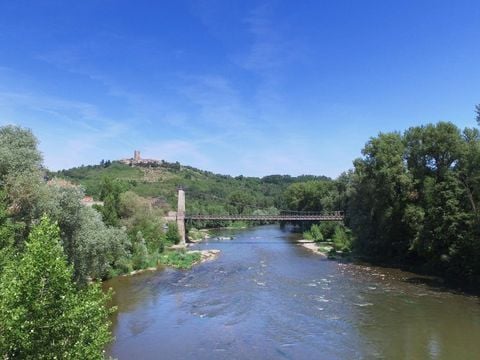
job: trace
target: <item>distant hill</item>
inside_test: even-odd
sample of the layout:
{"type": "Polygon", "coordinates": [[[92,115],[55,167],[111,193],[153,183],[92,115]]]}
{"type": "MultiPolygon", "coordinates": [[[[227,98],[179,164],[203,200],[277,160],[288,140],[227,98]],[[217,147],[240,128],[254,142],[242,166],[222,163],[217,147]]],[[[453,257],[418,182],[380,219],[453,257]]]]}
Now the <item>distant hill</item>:
{"type": "Polygon", "coordinates": [[[100,195],[101,182],[104,177],[110,177],[123,183],[125,187],[141,196],[154,199],[158,203],[163,203],[167,208],[176,209],[176,190],[180,185],[185,189],[187,200],[187,212],[207,212],[212,213],[228,206],[236,206],[241,201],[243,208],[262,209],[272,207],[283,209],[282,193],[291,183],[313,180],[331,180],[324,176],[305,175],[294,177],[287,175],[272,175],[261,178],[253,177],[221,175],[176,163],[161,161],[155,164],[140,164],[132,166],[118,162],[103,162],[99,165],[83,166],[51,173],[48,176],[63,178],[84,187],[86,194],[98,199],[100,195]]]}

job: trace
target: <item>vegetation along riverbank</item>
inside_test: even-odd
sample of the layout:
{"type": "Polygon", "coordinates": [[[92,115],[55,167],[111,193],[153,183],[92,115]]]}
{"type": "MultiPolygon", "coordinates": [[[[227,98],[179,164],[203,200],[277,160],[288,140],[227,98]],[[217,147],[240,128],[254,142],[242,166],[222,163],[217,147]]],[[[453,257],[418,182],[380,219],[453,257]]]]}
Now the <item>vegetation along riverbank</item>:
{"type": "MultiPolygon", "coordinates": [[[[43,349],[51,355],[71,351],[74,359],[81,353],[101,354],[110,337],[107,330],[109,310],[105,307],[109,295],[99,291],[98,280],[164,265],[185,269],[195,264],[218,256],[218,252],[205,253],[168,250],[180,241],[175,223],[165,223],[164,217],[176,207],[175,188],[184,185],[188,195],[187,212],[210,214],[277,214],[285,210],[303,212],[344,211],[345,223],[302,224],[303,238],[314,242],[318,250],[332,257],[359,256],[375,263],[410,267],[441,276],[451,284],[477,289],[480,285],[480,131],[476,128],[459,129],[453,123],[441,123],[412,127],[403,132],[381,133],[367,142],[353,168],[335,179],[306,175],[297,177],[274,175],[261,178],[219,175],[175,163],[157,162],[155,167],[132,166],[113,161],[51,173],[43,165],[36,138],[29,130],[14,126],[0,126],[0,353],[7,358],[29,357],[38,342],[49,340],[43,349]],[[86,309],[92,307],[98,310],[69,313],[64,309],[86,309]],[[26,317],[16,316],[19,310],[28,317],[35,316],[35,321],[28,322],[26,317]],[[22,284],[22,289],[14,290],[11,284],[22,284]],[[70,334],[84,333],[84,340],[70,334]],[[30,306],[34,302],[40,305],[34,309],[30,306]],[[43,243],[49,251],[40,250],[43,243]],[[38,289],[39,284],[45,284],[46,288],[38,289]]],[[[233,226],[227,221],[200,221],[187,224],[192,239],[204,239],[209,233],[195,229],[233,226]]]]}

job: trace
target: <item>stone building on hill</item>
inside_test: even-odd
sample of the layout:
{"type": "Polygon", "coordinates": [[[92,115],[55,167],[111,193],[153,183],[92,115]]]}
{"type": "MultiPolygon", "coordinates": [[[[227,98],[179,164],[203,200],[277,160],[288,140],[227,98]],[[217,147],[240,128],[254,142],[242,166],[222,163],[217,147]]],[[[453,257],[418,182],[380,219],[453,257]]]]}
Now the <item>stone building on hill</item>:
{"type": "Polygon", "coordinates": [[[163,163],[159,160],[153,159],[143,159],[142,160],[141,155],[139,150],[134,150],[134,153],[133,158],[119,160],[120,163],[126,164],[132,166],[157,166],[163,163]]]}

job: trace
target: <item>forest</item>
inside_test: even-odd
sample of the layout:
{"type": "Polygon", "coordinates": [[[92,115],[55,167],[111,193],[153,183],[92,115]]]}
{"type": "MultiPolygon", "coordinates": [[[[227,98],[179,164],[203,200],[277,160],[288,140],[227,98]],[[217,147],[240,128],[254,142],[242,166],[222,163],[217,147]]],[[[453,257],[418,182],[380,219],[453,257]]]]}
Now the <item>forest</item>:
{"type": "MultiPolygon", "coordinates": [[[[60,357],[79,358],[88,353],[90,358],[102,358],[103,347],[111,340],[108,318],[111,311],[107,305],[109,295],[100,291],[99,280],[160,264],[187,264],[196,261],[181,253],[170,253],[167,248],[179,241],[176,226],[164,224],[163,216],[175,207],[175,188],[184,186],[188,195],[187,212],[244,214],[288,211],[344,211],[346,224],[310,224],[305,236],[317,241],[332,239],[336,250],[349,253],[351,258],[408,268],[441,276],[451,284],[477,290],[480,283],[480,132],[477,128],[460,129],[450,121],[408,128],[403,132],[381,133],[369,139],[352,168],[335,179],[322,176],[304,176],[272,175],[261,178],[224,176],[178,164],[163,163],[156,169],[131,167],[112,161],[55,172],[44,168],[36,137],[29,130],[14,126],[0,127],[0,352],[8,358],[40,358],[56,354],[60,357]],[[81,202],[87,193],[104,205],[85,206],[81,202]]],[[[222,223],[201,223],[194,226],[209,227],[229,225],[222,223]]],[[[476,107],[477,119],[480,124],[480,107],[476,107]]]]}

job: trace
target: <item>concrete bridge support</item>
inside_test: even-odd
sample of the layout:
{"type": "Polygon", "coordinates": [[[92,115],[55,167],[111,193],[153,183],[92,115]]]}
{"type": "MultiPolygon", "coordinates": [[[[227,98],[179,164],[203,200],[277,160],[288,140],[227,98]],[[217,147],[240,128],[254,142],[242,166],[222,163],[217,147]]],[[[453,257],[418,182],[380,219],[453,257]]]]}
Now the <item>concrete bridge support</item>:
{"type": "Polygon", "coordinates": [[[178,230],[180,237],[180,241],[179,245],[181,245],[185,246],[186,244],[186,240],[185,219],[185,193],[183,189],[178,189],[178,199],[177,214],[177,218],[176,218],[178,230]]]}

